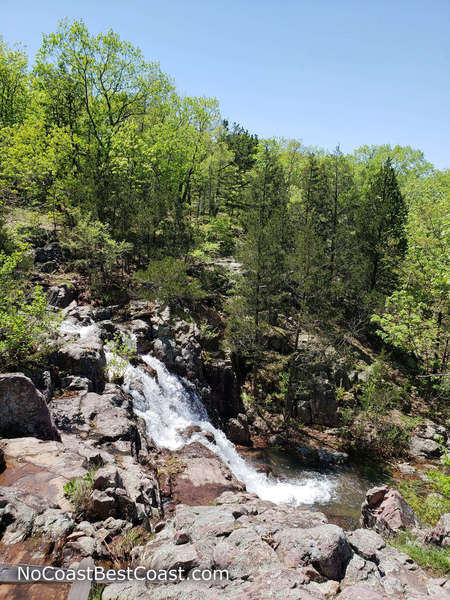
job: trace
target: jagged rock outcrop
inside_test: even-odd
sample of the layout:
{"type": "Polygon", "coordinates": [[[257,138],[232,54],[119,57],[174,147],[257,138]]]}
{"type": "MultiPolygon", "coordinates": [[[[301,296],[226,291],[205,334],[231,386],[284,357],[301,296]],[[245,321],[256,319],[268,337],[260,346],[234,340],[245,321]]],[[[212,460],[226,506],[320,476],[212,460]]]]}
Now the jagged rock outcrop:
{"type": "Polygon", "coordinates": [[[427,420],[419,426],[410,437],[409,444],[409,451],[412,456],[419,459],[434,459],[442,455],[442,450],[441,446],[448,441],[448,432],[446,428],[436,424],[429,420],[427,420]]]}
{"type": "Polygon", "coordinates": [[[72,286],[65,284],[60,285],[62,286],[52,286],[48,289],[47,294],[47,301],[49,305],[58,308],[64,308],[68,307],[71,302],[75,299],[75,292],[72,286]]]}
{"type": "Polygon", "coordinates": [[[106,364],[106,360],[103,345],[103,341],[97,335],[94,335],[67,342],[54,355],[53,362],[65,373],[85,377],[91,381],[95,391],[101,392],[104,386],[105,380],[104,372],[106,364]]]}
{"type": "Polygon", "coordinates": [[[361,511],[361,527],[373,529],[379,533],[389,535],[398,531],[412,528],[420,526],[420,523],[411,507],[406,502],[398,491],[387,486],[381,486],[370,489],[367,493],[361,511]]]}
{"type": "Polygon", "coordinates": [[[54,425],[44,397],[36,388],[32,381],[22,373],[0,374],[0,436],[9,438],[13,437],[32,436],[45,440],[54,440],[59,439],[59,434],[54,425]]]}
{"type": "Polygon", "coordinates": [[[435,527],[427,532],[425,536],[425,542],[434,544],[439,546],[446,547],[450,547],[450,513],[445,513],[447,514],[442,515],[439,520],[435,527]]]}

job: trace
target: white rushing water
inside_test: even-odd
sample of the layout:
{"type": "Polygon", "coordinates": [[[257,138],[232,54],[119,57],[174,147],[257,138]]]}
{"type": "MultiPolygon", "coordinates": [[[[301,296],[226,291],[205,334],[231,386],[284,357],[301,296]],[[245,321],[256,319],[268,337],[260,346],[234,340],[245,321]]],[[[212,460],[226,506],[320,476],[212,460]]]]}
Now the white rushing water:
{"type": "MultiPolygon", "coordinates": [[[[262,499],[278,503],[288,503],[293,505],[323,503],[330,501],[336,484],[332,479],[322,474],[310,472],[303,477],[293,478],[286,480],[274,478],[256,470],[254,466],[242,458],[223,432],[213,426],[197,393],[191,390],[175,375],[169,372],[163,363],[151,355],[145,355],[141,359],[156,372],[157,378],[147,374],[144,368],[123,362],[124,388],[133,398],[135,412],[145,420],[148,433],[156,444],[160,447],[176,450],[193,441],[199,441],[220,457],[238,479],[244,483],[248,491],[255,493],[262,499]],[[202,431],[213,433],[215,443],[208,442],[201,434],[195,433],[187,440],[182,434],[189,426],[199,426],[202,431]]],[[[83,338],[96,333],[97,329],[96,324],[80,327],[66,321],[60,328],[63,333],[76,334],[83,338]]],[[[107,351],[106,356],[111,368],[112,353],[107,351]]]]}
{"type": "Polygon", "coordinates": [[[277,503],[308,504],[326,502],[331,499],[335,483],[323,475],[317,474],[302,478],[284,480],[278,480],[258,471],[239,455],[235,447],[227,438],[223,432],[212,425],[208,418],[206,410],[197,394],[188,389],[176,375],[170,373],[164,365],[153,356],[147,355],[142,358],[157,374],[157,378],[151,377],[141,368],[128,365],[125,372],[125,381],[124,388],[133,396],[135,412],[145,420],[149,434],[158,446],[174,450],[178,449],[187,443],[181,432],[193,424],[214,435],[215,443],[208,442],[202,435],[194,433],[189,441],[198,440],[218,455],[228,466],[235,476],[246,485],[248,491],[255,493],[262,499],[277,503]]]}

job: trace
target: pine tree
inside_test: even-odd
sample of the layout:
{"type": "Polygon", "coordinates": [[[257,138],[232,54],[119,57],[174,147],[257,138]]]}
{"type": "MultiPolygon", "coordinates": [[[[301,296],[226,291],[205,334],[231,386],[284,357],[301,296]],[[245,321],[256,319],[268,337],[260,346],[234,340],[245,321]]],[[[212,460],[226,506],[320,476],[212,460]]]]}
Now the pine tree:
{"type": "Polygon", "coordinates": [[[395,281],[395,270],[406,249],[405,224],[407,211],[398,183],[395,171],[391,163],[391,159],[387,160],[371,179],[357,214],[357,227],[362,253],[366,260],[367,289],[371,292],[378,291],[384,294],[390,292],[395,281]]]}

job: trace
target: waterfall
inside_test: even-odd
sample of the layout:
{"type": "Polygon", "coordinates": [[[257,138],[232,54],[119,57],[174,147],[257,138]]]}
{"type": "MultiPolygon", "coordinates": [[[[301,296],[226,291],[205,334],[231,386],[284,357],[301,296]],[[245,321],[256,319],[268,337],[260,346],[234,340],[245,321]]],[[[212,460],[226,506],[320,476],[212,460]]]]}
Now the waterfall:
{"type": "Polygon", "coordinates": [[[261,499],[279,503],[288,503],[296,505],[326,502],[331,499],[334,483],[324,475],[310,473],[308,477],[285,480],[279,480],[258,471],[239,455],[235,447],[227,438],[223,432],[212,425],[208,418],[206,410],[196,392],[189,390],[177,376],[169,372],[163,363],[151,355],[145,355],[141,359],[156,372],[157,378],[152,377],[139,367],[126,366],[124,388],[133,398],[135,412],[145,420],[148,433],[159,447],[177,450],[187,443],[198,440],[219,456],[237,478],[245,484],[249,492],[256,493],[261,499]],[[200,434],[194,433],[188,441],[182,435],[182,431],[193,425],[199,426],[202,431],[212,433],[216,443],[209,442],[200,434]]]}
{"type": "MultiPolygon", "coordinates": [[[[258,471],[255,467],[241,457],[234,446],[222,431],[214,427],[208,418],[207,412],[197,393],[186,386],[178,376],[169,372],[163,363],[151,355],[146,355],[141,357],[144,362],[155,371],[157,376],[153,377],[142,367],[123,361],[124,390],[132,396],[135,413],[144,419],[148,433],[157,446],[176,450],[193,441],[199,441],[219,456],[237,478],[246,485],[248,491],[256,494],[263,500],[294,505],[324,503],[331,500],[336,483],[333,479],[323,474],[310,472],[302,477],[283,479],[279,479],[258,471]],[[195,433],[187,440],[182,435],[183,430],[192,425],[199,426],[203,432],[213,433],[215,443],[208,442],[201,434],[195,433]]],[[[82,338],[98,334],[98,327],[94,324],[82,326],[66,320],[60,326],[61,333],[72,335],[76,334],[82,338]]],[[[106,357],[109,364],[113,356],[106,345],[106,357]]]]}

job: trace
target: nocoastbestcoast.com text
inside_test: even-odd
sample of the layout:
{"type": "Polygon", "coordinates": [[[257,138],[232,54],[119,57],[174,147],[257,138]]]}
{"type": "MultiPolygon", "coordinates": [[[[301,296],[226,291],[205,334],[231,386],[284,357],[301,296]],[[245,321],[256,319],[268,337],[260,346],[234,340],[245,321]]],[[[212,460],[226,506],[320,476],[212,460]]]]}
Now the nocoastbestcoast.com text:
{"type": "Polygon", "coordinates": [[[225,581],[229,579],[229,574],[227,570],[215,570],[191,569],[187,575],[182,568],[163,570],[148,569],[142,566],[117,570],[109,569],[99,566],[75,569],[66,568],[18,566],[18,581],[34,583],[39,582],[58,582],[89,581],[99,583],[107,583],[137,580],[157,583],[174,582],[183,580],[204,581],[225,581]]]}

